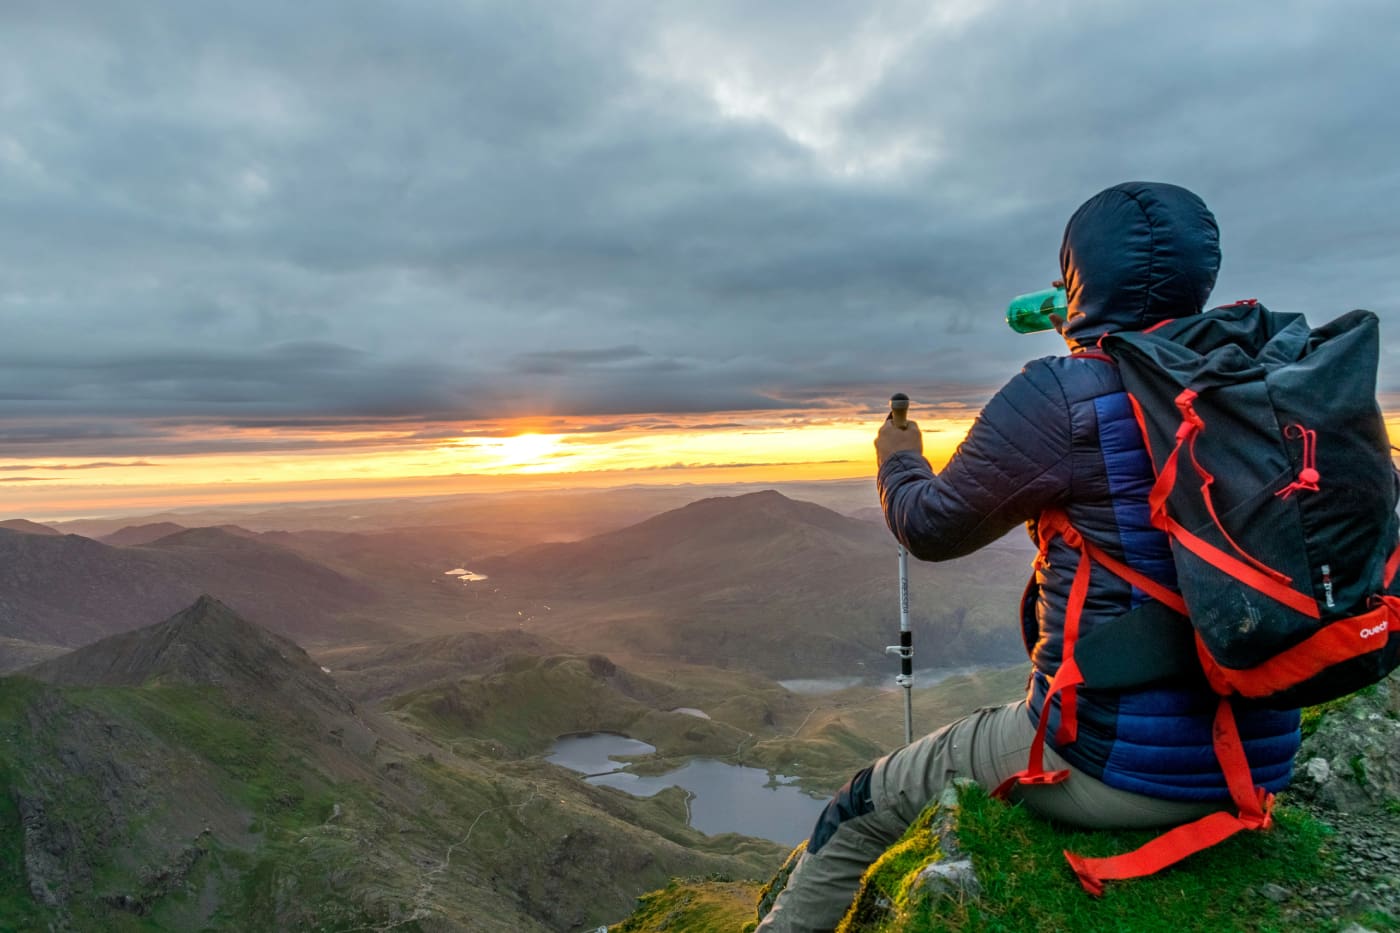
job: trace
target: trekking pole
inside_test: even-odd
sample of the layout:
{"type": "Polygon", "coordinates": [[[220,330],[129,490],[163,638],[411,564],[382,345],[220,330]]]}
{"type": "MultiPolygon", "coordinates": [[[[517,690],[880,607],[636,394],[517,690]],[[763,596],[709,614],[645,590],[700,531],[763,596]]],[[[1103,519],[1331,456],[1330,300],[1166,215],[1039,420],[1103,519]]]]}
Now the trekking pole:
{"type": "MultiPolygon", "coordinates": [[[[909,615],[908,556],[906,549],[901,543],[898,547],[898,565],[900,624],[900,644],[886,647],[886,653],[897,655],[901,660],[901,672],[896,678],[896,684],[904,689],[904,732],[906,745],[912,743],[912,663],[913,651],[909,615]]],[[[907,428],[909,400],[905,393],[897,393],[890,398],[891,417],[896,427],[902,430],[907,428]]]]}

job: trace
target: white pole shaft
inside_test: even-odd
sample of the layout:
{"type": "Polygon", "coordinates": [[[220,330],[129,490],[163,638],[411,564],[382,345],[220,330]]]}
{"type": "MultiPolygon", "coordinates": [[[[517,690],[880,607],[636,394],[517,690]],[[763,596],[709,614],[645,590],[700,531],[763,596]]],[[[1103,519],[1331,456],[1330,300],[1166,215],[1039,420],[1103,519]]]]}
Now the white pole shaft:
{"type": "Polygon", "coordinates": [[[901,646],[904,650],[901,655],[901,673],[900,678],[904,691],[904,704],[905,708],[904,725],[905,745],[911,744],[913,739],[912,718],[912,641],[909,612],[908,552],[901,544],[898,549],[901,646]]]}

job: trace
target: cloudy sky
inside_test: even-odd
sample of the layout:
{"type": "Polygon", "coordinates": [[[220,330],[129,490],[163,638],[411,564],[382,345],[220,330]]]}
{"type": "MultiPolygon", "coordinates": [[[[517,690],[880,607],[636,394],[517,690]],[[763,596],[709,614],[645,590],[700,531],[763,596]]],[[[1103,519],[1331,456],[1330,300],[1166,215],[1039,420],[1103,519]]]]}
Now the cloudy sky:
{"type": "Polygon", "coordinates": [[[1017,338],[1000,319],[1007,299],[1055,278],[1060,231],[1075,206],[1106,185],[1137,178],[1174,181],[1201,193],[1220,219],[1224,262],[1216,300],[1250,297],[1321,320],[1357,305],[1379,311],[1387,344],[1382,390],[1400,390],[1400,110],[1400,4],[1387,0],[1134,3],[1130,2],[477,2],[4,0],[0,23],[0,510],[40,513],[118,504],[117,490],[207,489],[221,482],[286,491],[320,481],[561,469],[684,474],[749,462],[771,471],[802,460],[812,476],[868,473],[870,426],[892,390],[905,389],[951,445],[977,407],[1026,360],[1061,349],[1052,334],[1017,338]]]}

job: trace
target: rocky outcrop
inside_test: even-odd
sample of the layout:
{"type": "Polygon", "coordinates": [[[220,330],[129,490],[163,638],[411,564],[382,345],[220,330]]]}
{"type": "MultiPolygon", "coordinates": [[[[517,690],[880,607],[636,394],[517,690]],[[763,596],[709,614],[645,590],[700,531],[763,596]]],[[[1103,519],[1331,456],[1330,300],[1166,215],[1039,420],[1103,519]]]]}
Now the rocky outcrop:
{"type": "Polygon", "coordinates": [[[1292,793],[1326,810],[1359,814],[1393,811],[1400,806],[1400,684],[1393,676],[1320,713],[1315,728],[1305,740],[1299,754],[1292,793]]]}
{"type": "Polygon", "coordinates": [[[1400,681],[1394,676],[1345,699],[1306,712],[1307,733],[1298,756],[1293,783],[1286,796],[1289,802],[1303,807],[1334,832],[1329,845],[1339,870],[1331,879],[1317,879],[1298,891],[1298,921],[1321,924],[1340,914],[1374,911],[1400,919],[1400,884],[1394,880],[1393,867],[1400,859],[1400,681]]]}

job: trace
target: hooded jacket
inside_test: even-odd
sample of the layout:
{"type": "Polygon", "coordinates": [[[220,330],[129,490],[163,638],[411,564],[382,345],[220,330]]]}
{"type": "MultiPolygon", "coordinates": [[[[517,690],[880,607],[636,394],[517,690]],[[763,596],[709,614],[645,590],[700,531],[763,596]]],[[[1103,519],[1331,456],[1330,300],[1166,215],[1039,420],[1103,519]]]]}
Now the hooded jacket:
{"type": "MultiPolygon", "coordinates": [[[[969,554],[1021,523],[1033,524],[1044,509],[1062,508],[1084,538],[1141,573],[1174,588],[1175,572],[1167,537],[1150,525],[1147,497],[1155,476],[1116,368],[1105,355],[1088,351],[1104,333],[1144,329],[1164,320],[1201,312],[1212,289],[1220,261],[1218,228],[1204,202],[1183,187],[1134,181],[1108,189],[1086,202],[1067,224],[1059,258],[1069,300],[1064,335],[1072,354],[1032,361],[987,404],[943,472],[936,475],[924,458],[911,452],[896,453],[882,465],[877,478],[887,523],[900,541],[919,559],[939,561],[969,554]]],[[[1114,787],[1170,800],[1225,800],[1229,795],[1212,747],[1211,724],[1218,699],[1202,681],[1126,690],[1079,690],[1077,740],[1066,745],[1050,742],[1075,767],[1114,787]]],[[[1062,662],[1065,614],[1080,553],[1055,537],[1022,600],[1022,631],[1033,666],[1026,705],[1033,720],[1038,720],[1050,680],[1062,662]]],[[[1299,742],[1299,712],[1238,708],[1238,723],[1256,783],[1274,792],[1287,785],[1299,742]]],[[[1149,598],[1111,573],[1094,566],[1080,626],[1080,638],[1149,598]]],[[[1058,723],[1058,698],[1050,715],[1050,736],[1058,723]]]]}

